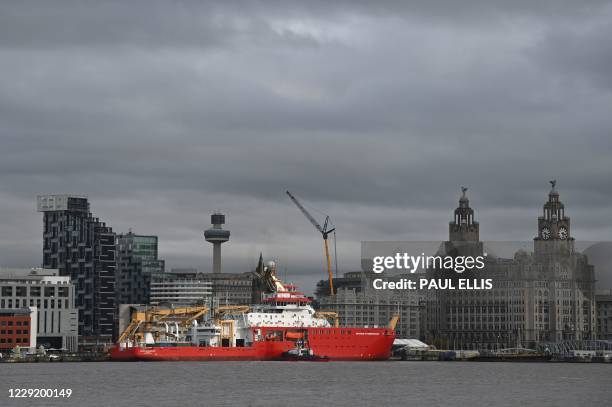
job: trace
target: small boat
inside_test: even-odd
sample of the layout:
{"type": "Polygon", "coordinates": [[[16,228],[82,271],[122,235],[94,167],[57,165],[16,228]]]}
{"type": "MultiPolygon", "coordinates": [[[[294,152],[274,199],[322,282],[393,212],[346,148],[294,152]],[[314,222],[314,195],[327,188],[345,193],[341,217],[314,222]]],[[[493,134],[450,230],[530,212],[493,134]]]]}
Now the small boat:
{"type": "Polygon", "coordinates": [[[315,355],[312,349],[306,348],[302,348],[298,347],[287,351],[282,354],[282,361],[308,361],[325,362],[329,361],[329,357],[319,355],[315,355]]]}

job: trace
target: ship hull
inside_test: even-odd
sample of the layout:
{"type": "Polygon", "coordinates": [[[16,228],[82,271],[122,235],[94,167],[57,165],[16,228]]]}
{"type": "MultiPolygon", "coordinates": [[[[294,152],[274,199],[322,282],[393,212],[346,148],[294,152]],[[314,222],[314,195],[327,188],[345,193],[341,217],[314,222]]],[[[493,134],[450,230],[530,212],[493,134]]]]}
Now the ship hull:
{"type": "MultiPolygon", "coordinates": [[[[118,345],[111,349],[110,354],[112,360],[123,361],[249,361],[286,360],[283,354],[296,347],[296,342],[291,340],[269,340],[254,342],[252,346],[238,347],[182,346],[151,346],[125,347],[118,345]]],[[[377,361],[386,360],[390,357],[392,345],[395,338],[394,330],[385,328],[301,328],[307,334],[309,347],[317,357],[321,357],[333,361],[377,361]]],[[[292,328],[280,327],[268,327],[267,330],[288,331],[292,328]]]]}

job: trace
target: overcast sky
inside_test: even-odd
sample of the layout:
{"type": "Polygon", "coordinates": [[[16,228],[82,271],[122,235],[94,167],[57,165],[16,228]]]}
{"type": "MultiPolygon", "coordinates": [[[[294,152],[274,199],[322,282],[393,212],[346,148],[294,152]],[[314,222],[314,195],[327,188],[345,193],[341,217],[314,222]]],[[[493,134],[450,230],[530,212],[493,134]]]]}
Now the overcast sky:
{"type": "Polygon", "coordinates": [[[324,274],[321,238],[283,192],[289,188],[320,218],[329,213],[338,229],[338,257],[341,271],[359,269],[360,240],[444,240],[463,184],[468,186],[483,240],[531,240],[536,233],[537,219],[554,177],[572,224],[573,235],[580,240],[612,240],[612,4],[604,1],[307,1],[258,2],[98,1],[4,1],[0,8],[0,266],[36,266],[42,261],[42,215],[35,210],[35,195],[49,193],[88,194],[93,212],[117,231],[159,235],[161,255],[169,268],[194,266],[206,271],[211,269],[211,247],[201,237],[213,209],[224,211],[232,237],[223,247],[225,272],[251,269],[260,251],[286,268],[288,277],[309,289],[324,274]]]}

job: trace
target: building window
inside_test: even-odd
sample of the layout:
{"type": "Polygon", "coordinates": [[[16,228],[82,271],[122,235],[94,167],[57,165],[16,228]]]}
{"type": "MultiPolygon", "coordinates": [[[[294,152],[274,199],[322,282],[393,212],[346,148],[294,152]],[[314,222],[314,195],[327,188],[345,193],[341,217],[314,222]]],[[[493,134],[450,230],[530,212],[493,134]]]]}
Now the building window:
{"type": "Polygon", "coordinates": [[[1,290],[2,296],[12,296],[13,294],[13,287],[11,286],[3,286],[1,290]]]}
{"type": "Polygon", "coordinates": [[[17,286],[16,289],[16,296],[20,297],[24,297],[27,296],[27,287],[25,286],[17,286]]]}
{"type": "Polygon", "coordinates": [[[47,297],[51,297],[55,296],[55,287],[45,287],[44,290],[44,296],[47,297]]]}
{"type": "Polygon", "coordinates": [[[30,287],[30,296],[34,296],[37,297],[41,295],[41,287],[30,287]]]}

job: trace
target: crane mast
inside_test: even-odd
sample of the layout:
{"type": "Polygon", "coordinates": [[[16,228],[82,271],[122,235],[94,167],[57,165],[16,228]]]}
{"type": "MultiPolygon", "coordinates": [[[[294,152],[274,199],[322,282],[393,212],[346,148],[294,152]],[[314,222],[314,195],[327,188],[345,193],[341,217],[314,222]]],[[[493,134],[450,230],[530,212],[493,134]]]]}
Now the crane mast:
{"type": "Polygon", "coordinates": [[[331,263],[331,259],[329,250],[328,239],[328,235],[335,230],[335,228],[327,229],[330,220],[329,216],[326,216],[325,221],[323,227],[316,220],[290,192],[286,190],[286,193],[298,208],[310,222],[322,235],[324,243],[324,249],[329,279],[330,291],[330,295],[334,295],[333,279],[331,263]]]}

